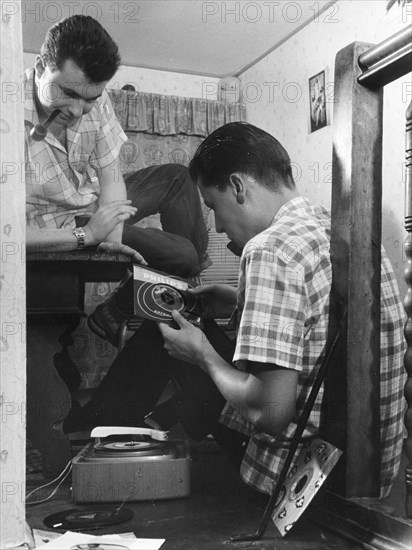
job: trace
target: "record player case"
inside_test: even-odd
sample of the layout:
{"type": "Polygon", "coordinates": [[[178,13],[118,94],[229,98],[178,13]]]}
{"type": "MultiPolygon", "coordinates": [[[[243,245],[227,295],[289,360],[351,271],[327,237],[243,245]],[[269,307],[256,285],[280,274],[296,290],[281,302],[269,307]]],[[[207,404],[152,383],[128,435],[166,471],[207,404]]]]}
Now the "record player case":
{"type": "Polygon", "coordinates": [[[72,490],[73,500],[78,503],[87,502],[129,502],[145,500],[153,500],[185,497],[190,494],[190,458],[188,442],[181,440],[168,440],[167,432],[141,428],[99,427],[91,431],[91,437],[97,438],[95,442],[88,443],[72,461],[72,490]],[[124,440],[108,439],[102,442],[100,438],[115,436],[125,436],[124,440]],[[140,440],[130,439],[130,435],[140,435],[140,440]]]}

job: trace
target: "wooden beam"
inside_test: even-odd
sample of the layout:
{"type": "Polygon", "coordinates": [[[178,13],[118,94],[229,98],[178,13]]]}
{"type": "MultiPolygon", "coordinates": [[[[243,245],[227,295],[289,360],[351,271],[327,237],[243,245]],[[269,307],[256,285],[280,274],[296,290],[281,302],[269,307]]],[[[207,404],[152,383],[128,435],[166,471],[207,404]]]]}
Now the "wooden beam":
{"type": "Polygon", "coordinates": [[[368,44],[354,43],[337,53],[335,68],[335,99],[333,123],[333,168],[331,250],[334,273],[334,285],[332,303],[339,301],[347,305],[348,322],[339,359],[328,375],[327,392],[327,439],[343,450],[344,454],[334,477],[334,490],[346,497],[371,497],[379,495],[380,477],[379,388],[380,354],[380,270],[382,163],[382,125],[383,95],[382,88],[376,91],[365,88],[356,82],[359,75],[358,57],[370,48],[368,44]]]}
{"type": "Polygon", "coordinates": [[[411,71],[412,63],[412,25],[409,25],[394,35],[368,50],[359,57],[359,66],[362,70],[362,74],[359,75],[359,82],[363,85],[369,87],[382,87],[406,74],[411,71]]]}

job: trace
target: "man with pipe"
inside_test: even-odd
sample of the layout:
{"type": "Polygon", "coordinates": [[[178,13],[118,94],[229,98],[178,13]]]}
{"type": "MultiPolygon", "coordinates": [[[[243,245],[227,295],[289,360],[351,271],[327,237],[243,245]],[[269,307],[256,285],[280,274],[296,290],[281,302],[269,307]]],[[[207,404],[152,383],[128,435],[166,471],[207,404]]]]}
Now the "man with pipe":
{"type": "MultiPolygon", "coordinates": [[[[186,166],[170,164],[145,168],[131,174],[124,182],[119,165],[120,148],[127,138],[115,116],[105,87],[119,68],[120,58],[117,45],[97,21],[88,16],[74,15],[50,27],[34,65],[24,75],[26,219],[27,226],[26,247],[28,252],[68,251],[97,246],[101,251],[127,254],[136,262],[146,262],[152,267],[178,275],[187,276],[202,269],[207,245],[207,232],[203,219],[198,190],[192,185],[186,166]],[[163,230],[135,226],[138,220],[160,211],[163,230]]],[[[130,279],[107,303],[99,305],[91,329],[114,342],[118,327],[131,312],[130,308],[132,279],[130,279]]],[[[53,352],[50,346],[50,336],[40,344],[39,336],[28,338],[30,346],[29,358],[35,367],[29,369],[31,381],[41,379],[39,363],[45,364],[53,352]]],[[[65,359],[60,366],[67,372],[65,359]]],[[[47,435],[48,442],[52,440],[53,433],[47,435]]],[[[53,374],[47,369],[46,377],[53,374]]],[[[29,388],[32,396],[37,393],[29,388]]],[[[40,387],[39,395],[44,398],[40,387]]]]}
{"type": "Polygon", "coordinates": [[[25,71],[25,126],[27,241],[27,251],[70,250],[91,246],[98,246],[105,251],[121,252],[130,255],[134,261],[141,262],[143,258],[153,267],[181,275],[189,275],[204,259],[207,242],[207,233],[203,220],[198,193],[194,192],[186,168],[179,165],[167,165],[146,168],[128,176],[125,182],[120,171],[118,158],[121,146],[127,139],[115,116],[105,88],[119,67],[120,59],[117,45],[97,21],[88,16],[74,15],[50,27],[33,68],[25,71]],[[161,211],[163,230],[137,227],[133,225],[142,218],[157,211],[161,211]]]}

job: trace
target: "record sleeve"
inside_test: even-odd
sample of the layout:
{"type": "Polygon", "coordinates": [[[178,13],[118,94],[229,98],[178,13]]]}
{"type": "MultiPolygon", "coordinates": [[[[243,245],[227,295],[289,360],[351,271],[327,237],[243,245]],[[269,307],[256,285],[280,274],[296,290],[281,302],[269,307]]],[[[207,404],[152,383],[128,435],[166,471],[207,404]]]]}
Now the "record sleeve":
{"type": "Polygon", "coordinates": [[[194,287],[187,280],[145,267],[134,265],[133,278],[134,276],[134,312],[135,316],[144,318],[159,322],[164,322],[170,324],[174,323],[172,315],[172,310],[176,310],[188,321],[198,326],[201,324],[201,314],[200,299],[188,293],[187,290],[194,287]]]}
{"type": "Polygon", "coordinates": [[[295,464],[290,470],[273,513],[272,520],[275,526],[284,537],[291,530],[303,512],[308,506],[336,464],[342,454],[341,451],[329,443],[319,438],[316,438],[311,441],[305,442],[295,464]]]}

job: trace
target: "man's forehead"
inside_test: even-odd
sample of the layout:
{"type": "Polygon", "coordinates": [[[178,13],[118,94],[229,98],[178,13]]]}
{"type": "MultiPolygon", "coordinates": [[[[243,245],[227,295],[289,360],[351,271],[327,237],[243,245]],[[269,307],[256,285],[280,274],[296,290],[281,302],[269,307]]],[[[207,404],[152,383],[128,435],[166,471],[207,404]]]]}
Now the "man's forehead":
{"type": "Polygon", "coordinates": [[[86,98],[96,97],[100,96],[108,81],[98,82],[100,83],[91,82],[83,72],[71,59],[66,60],[56,76],[56,81],[61,88],[65,88],[76,92],[86,98]]]}
{"type": "Polygon", "coordinates": [[[72,79],[66,79],[59,81],[59,85],[62,90],[72,92],[76,95],[85,99],[94,99],[100,97],[107,83],[99,83],[99,84],[87,82],[83,82],[73,77],[72,79]]]}

